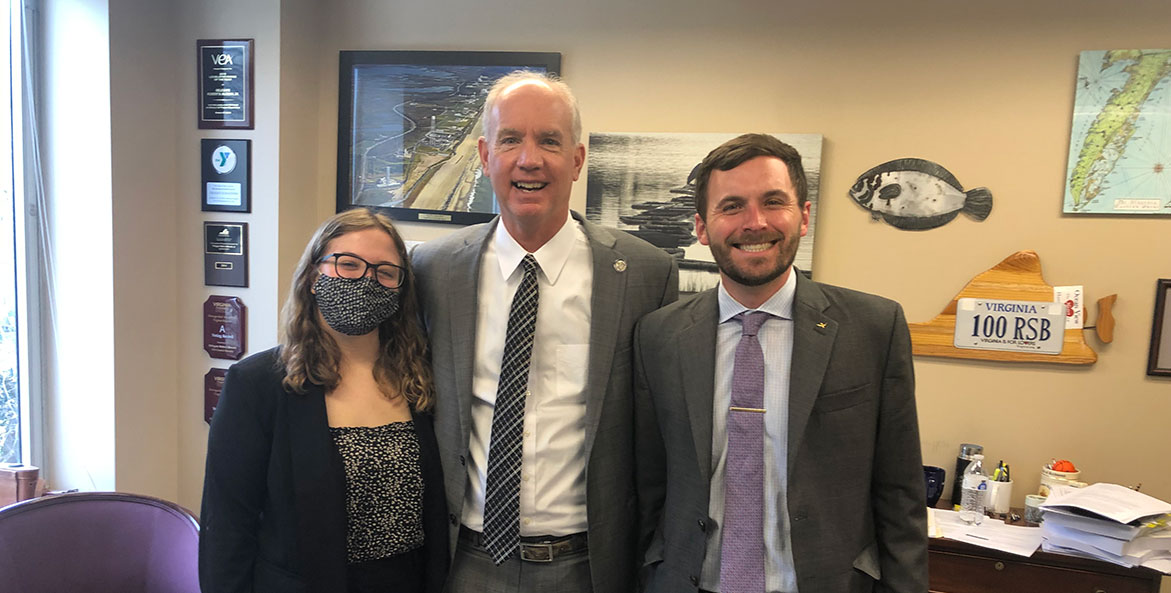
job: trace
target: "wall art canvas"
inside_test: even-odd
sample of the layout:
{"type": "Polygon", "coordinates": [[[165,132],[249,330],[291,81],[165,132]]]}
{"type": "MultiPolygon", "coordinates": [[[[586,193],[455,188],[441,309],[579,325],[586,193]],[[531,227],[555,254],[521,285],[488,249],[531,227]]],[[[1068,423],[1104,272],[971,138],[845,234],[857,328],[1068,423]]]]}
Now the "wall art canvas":
{"type": "Polygon", "coordinates": [[[376,208],[397,219],[469,224],[490,220],[498,213],[489,180],[482,175],[477,145],[482,132],[483,103],[493,83],[518,68],[559,74],[561,54],[524,52],[342,51],[340,55],[337,211],[359,206],[376,208]]]}
{"type": "MultiPolygon", "coordinates": [[[[587,218],[593,222],[627,231],[659,247],[676,258],[680,269],[680,292],[698,292],[715,286],[719,279],[718,271],[708,247],[699,243],[694,230],[694,183],[689,180],[689,175],[709,152],[739,133],[590,133],[587,161],[587,218]]],[[[798,150],[807,175],[809,200],[812,204],[808,234],[803,236],[794,264],[809,275],[813,270],[813,251],[818,204],[822,138],[820,134],[772,134],[798,150]]]]}
{"type": "Polygon", "coordinates": [[[1171,214],[1171,125],[1171,50],[1112,50],[1108,51],[1084,51],[1080,53],[1063,208],[1065,213],[1088,214],[1171,214]]]}

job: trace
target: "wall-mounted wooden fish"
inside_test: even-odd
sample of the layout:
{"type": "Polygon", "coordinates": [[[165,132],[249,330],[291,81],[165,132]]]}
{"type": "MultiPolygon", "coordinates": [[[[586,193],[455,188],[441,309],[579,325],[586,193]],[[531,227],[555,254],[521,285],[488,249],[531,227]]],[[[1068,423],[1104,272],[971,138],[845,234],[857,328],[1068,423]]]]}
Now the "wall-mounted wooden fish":
{"type": "Polygon", "coordinates": [[[991,213],[993,198],[986,188],[976,188],[965,192],[956,178],[945,168],[933,162],[915,158],[904,158],[886,162],[863,173],[849,191],[849,195],[861,206],[869,210],[874,219],[881,218],[891,225],[904,230],[926,230],[936,228],[949,222],[962,212],[977,221],[982,221],[991,213]]]}

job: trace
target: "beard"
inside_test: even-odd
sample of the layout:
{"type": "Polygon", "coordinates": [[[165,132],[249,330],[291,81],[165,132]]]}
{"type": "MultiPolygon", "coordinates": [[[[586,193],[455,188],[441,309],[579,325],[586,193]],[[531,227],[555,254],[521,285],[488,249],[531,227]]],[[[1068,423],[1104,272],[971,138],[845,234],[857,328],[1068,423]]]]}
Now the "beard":
{"type": "Polygon", "coordinates": [[[723,243],[710,243],[710,249],[720,272],[731,281],[744,286],[753,287],[768,284],[783,275],[792,266],[801,236],[795,233],[789,236],[767,237],[758,239],[750,237],[746,240],[742,238],[730,239],[723,243]],[[748,266],[736,261],[733,252],[736,248],[731,243],[752,243],[765,242],[777,239],[779,248],[773,257],[757,265],[748,266]]]}

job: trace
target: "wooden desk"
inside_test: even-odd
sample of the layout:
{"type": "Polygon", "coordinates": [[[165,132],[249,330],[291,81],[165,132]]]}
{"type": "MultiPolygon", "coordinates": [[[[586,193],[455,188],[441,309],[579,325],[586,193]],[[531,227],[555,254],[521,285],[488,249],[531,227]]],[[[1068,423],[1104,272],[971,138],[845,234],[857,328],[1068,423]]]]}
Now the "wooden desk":
{"type": "Polygon", "coordinates": [[[929,585],[932,592],[947,593],[1159,593],[1162,575],[1159,571],[1146,568],[1127,568],[1106,562],[1038,551],[1028,558],[943,538],[932,538],[929,544],[929,585]]]}

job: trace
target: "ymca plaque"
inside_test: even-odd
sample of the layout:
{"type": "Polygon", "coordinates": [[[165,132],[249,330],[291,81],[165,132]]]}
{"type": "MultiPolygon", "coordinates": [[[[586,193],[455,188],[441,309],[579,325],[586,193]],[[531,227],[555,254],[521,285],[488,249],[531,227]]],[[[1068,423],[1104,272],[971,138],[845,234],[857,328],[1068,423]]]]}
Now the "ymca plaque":
{"type": "Polygon", "coordinates": [[[250,139],[201,139],[201,207],[202,211],[250,212],[250,139]]]}

